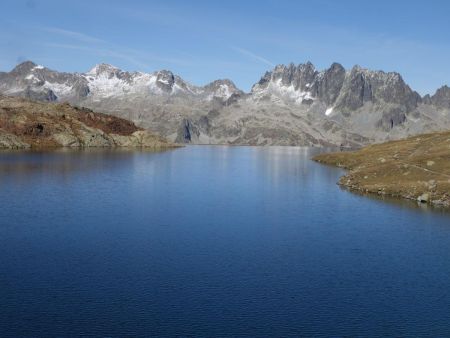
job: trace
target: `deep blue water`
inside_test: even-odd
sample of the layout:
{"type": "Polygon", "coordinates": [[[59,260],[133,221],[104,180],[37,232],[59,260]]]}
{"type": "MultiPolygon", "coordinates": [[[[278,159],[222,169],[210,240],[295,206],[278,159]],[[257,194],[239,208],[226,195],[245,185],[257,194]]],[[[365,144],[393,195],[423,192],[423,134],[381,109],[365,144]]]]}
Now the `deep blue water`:
{"type": "Polygon", "coordinates": [[[343,171],[309,161],[314,151],[306,148],[212,147],[194,146],[160,153],[107,151],[27,153],[13,152],[0,154],[0,336],[74,336],[85,335],[114,337],[165,336],[381,336],[450,336],[450,215],[445,212],[420,209],[413,204],[388,202],[353,194],[335,185],[343,171]]]}

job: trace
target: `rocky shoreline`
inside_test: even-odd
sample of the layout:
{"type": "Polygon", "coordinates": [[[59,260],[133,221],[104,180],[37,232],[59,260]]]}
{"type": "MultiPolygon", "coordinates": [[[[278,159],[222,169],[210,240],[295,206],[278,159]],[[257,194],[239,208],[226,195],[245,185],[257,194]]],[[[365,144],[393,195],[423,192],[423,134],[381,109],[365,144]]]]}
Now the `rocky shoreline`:
{"type": "Polygon", "coordinates": [[[404,140],[388,142],[369,146],[356,151],[331,153],[317,155],[312,159],[318,162],[347,169],[348,173],[340,178],[338,184],[354,191],[414,200],[420,203],[426,203],[438,207],[450,208],[450,132],[439,132],[412,137],[404,140]]]}
{"type": "Polygon", "coordinates": [[[137,148],[160,149],[177,147],[178,145],[167,141],[163,138],[138,127],[128,120],[104,114],[98,113],[86,108],[74,107],[66,103],[61,104],[40,102],[14,97],[0,96],[0,149],[55,148],[59,147],[82,148],[94,147],[103,148],[111,148],[120,147],[137,148]]]}

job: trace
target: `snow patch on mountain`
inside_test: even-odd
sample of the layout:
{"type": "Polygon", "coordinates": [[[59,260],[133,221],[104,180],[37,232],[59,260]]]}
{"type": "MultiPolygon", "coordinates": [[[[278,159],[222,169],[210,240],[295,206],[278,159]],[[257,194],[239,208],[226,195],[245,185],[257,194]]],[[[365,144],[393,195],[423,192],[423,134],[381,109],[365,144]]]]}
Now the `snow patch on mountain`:
{"type": "Polygon", "coordinates": [[[114,76],[110,78],[105,74],[99,74],[101,75],[93,78],[89,78],[88,85],[91,92],[97,95],[105,98],[118,95],[121,95],[126,92],[129,88],[129,86],[121,80],[114,76]]]}
{"type": "Polygon", "coordinates": [[[315,100],[315,99],[310,91],[302,91],[295,88],[293,84],[287,86],[282,84],[282,78],[275,81],[270,81],[266,88],[257,85],[253,88],[252,92],[257,100],[259,100],[265,97],[269,96],[273,102],[277,102],[281,99],[285,99],[295,103],[300,104],[306,100],[315,100]]]}
{"type": "Polygon", "coordinates": [[[72,93],[73,88],[71,85],[64,83],[51,83],[47,81],[46,80],[43,87],[45,88],[45,89],[53,91],[57,97],[67,97],[71,95],[72,93]]]}
{"type": "Polygon", "coordinates": [[[210,101],[214,99],[214,98],[218,98],[226,100],[230,98],[233,93],[233,92],[228,85],[224,84],[220,84],[218,88],[214,90],[211,94],[208,95],[207,100],[210,101]]]}

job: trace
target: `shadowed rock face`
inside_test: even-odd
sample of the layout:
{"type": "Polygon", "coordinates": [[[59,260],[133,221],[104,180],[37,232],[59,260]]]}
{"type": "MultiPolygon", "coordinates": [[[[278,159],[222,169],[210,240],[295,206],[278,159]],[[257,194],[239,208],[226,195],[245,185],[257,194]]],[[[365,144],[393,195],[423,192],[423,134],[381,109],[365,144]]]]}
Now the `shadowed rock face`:
{"type": "Polygon", "coordinates": [[[391,104],[403,106],[405,111],[410,111],[416,108],[421,101],[420,95],[416,92],[412,91],[408,85],[406,85],[400,74],[396,73],[372,72],[368,71],[356,66],[352,69],[350,73],[346,78],[342,87],[337,103],[337,107],[348,112],[358,109],[368,102],[372,102],[376,104],[391,104]]]}
{"type": "Polygon", "coordinates": [[[388,131],[399,125],[403,124],[406,120],[407,116],[404,111],[400,108],[395,109],[395,108],[389,111],[384,113],[378,123],[378,127],[379,127],[383,130],[388,131]]]}
{"type": "Polygon", "coordinates": [[[43,101],[67,102],[131,120],[141,127],[149,129],[172,140],[186,143],[292,145],[341,145],[358,146],[368,143],[405,137],[419,133],[450,128],[450,89],[445,85],[432,96],[427,95],[422,98],[405,83],[400,74],[392,72],[372,71],[356,66],[349,70],[337,63],[322,71],[315,69],[313,63],[281,65],[266,73],[252,88],[251,93],[245,93],[237,88],[232,81],[226,79],[214,81],[202,87],[193,85],[167,70],[151,73],[127,72],[106,64],[99,64],[86,73],[63,73],[54,71],[30,62],[24,62],[8,73],[0,73],[0,93],[43,101]]]}
{"type": "Polygon", "coordinates": [[[363,72],[362,73],[358,67],[353,68],[342,87],[337,104],[337,109],[347,113],[355,110],[363,106],[364,103],[372,101],[373,97],[372,84],[363,72]]]}
{"type": "Polygon", "coordinates": [[[177,137],[175,141],[175,142],[180,143],[191,143],[198,139],[200,132],[197,126],[193,124],[190,120],[186,119],[184,119],[181,124],[179,130],[178,128],[177,137]]]}
{"type": "Polygon", "coordinates": [[[29,87],[27,87],[24,92],[24,96],[33,100],[44,101],[53,102],[57,101],[57,97],[53,91],[49,89],[48,90],[36,91],[29,87]]]}
{"type": "Polygon", "coordinates": [[[346,72],[342,65],[337,63],[333,63],[330,68],[325,71],[322,78],[317,82],[316,88],[317,96],[325,103],[329,106],[334,104],[340,93],[345,79],[346,72]]]}
{"type": "Polygon", "coordinates": [[[268,89],[271,83],[276,83],[281,87],[292,87],[295,91],[308,92],[311,97],[319,100],[328,105],[332,105],[336,103],[336,107],[342,111],[351,112],[361,108],[364,104],[369,102],[378,103],[385,103],[400,104],[405,106],[406,110],[414,109],[421,100],[420,96],[409,88],[398,73],[385,73],[381,71],[376,72],[367,70],[357,66],[353,67],[351,71],[346,72],[342,65],[334,62],[329,69],[320,72],[315,70],[314,66],[310,62],[296,66],[292,64],[288,66],[281,65],[276,66],[274,70],[265,74],[253,91],[268,89]]]}

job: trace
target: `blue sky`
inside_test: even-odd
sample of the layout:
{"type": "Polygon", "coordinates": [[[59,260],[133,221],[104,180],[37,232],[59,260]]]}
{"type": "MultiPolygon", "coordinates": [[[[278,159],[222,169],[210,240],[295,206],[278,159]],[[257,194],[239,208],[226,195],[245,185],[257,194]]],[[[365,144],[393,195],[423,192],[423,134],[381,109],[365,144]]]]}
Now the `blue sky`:
{"type": "Polygon", "coordinates": [[[336,61],[348,68],[356,64],[369,68],[400,72],[411,87],[422,94],[431,93],[444,84],[450,84],[450,2],[437,0],[419,1],[378,1],[330,0],[287,1],[277,0],[239,1],[157,1],[79,0],[75,1],[33,0],[1,0],[2,19],[0,23],[0,70],[8,71],[23,60],[30,60],[61,71],[86,71],[99,62],[110,63],[126,70],[152,71],[166,68],[199,86],[219,78],[230,78],[242,89],[247,90],[268,70],[281,63],[302,63],[310,60],[320,70],[336,61]]]}

